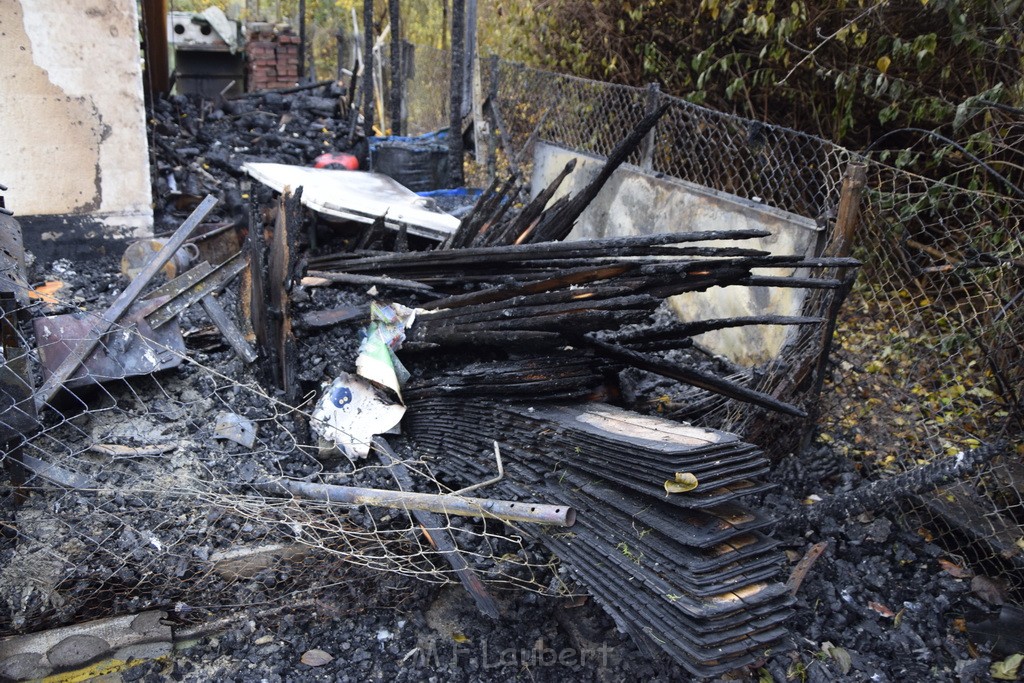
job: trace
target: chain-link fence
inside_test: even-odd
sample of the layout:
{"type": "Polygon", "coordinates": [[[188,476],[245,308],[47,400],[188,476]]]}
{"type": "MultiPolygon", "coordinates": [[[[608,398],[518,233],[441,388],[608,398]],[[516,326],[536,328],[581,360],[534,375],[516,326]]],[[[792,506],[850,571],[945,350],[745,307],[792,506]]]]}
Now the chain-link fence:
{"type": "MultiPolygon", "coordinates": [[[[951,186],[901,170],[806,134],[706,109],[656,90],[601,83],[498,60],[486,61],[487,88],[501,113],[506,154],[518,159],[525,178],[530,178],[533,140],[604,157],[645,114],[666,101],[671,107],[630,163],[645,171],[687,181],[815,220],[829,235],[836,218],[844,175],[850,163],[865,164],[867,177],[852,251],[864,264],[842,312],[820,402],[820,441],[833,456],[850,459],[868,478],[880,478],[999,439],[1010,442],[1003,456],[970,479],[913,500],[906,510],[908,525],[1022,589],[1020,568],[1024,567],[1024,448],[1020,436],[1024,420],[1021,391],[1024,386],[1024,201],[997,192],[951,186]]],[[[792,356],[808,355],[807,338],[799,338],[778,363],[752,370],[750,381],[770,393],[794,388],[792,356]]],[[[757,441],[767,435],[748,433],[750,409],[726,404],[703,418],[757,441]]],[[[829,297],[810,296],[805,311],[816,314],[828,309],[829,297]]]]}

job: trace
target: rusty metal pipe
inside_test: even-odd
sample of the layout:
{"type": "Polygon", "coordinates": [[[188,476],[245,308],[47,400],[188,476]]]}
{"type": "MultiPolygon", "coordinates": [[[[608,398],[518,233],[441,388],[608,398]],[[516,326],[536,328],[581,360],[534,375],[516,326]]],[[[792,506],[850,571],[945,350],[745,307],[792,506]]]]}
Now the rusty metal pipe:
{"type": "Polygon", "coordinates": [[[504,501],[448,495],[341,486],[284,480],[257,483],[257,488],[267,493],[288,494],[300,498],[352,505],[363,505],[410,510],[424,510],[441,514],[464,516],[483,516],[508,521],[526,522],[567,527],[574,525],[576,512],[568,506],[526,502],[504,501]]]}

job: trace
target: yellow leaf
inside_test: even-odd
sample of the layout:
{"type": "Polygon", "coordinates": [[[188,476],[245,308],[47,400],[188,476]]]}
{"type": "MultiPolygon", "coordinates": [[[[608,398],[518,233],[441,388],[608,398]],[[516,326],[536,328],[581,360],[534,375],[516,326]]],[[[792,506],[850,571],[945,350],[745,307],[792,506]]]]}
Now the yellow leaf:
{"type": "Polygon", "coordinates": [[[461,633],[457,632],[452,634],[452,638],[456,643],[464,644],[470,642],[470,638],[461,633]]]}
{"type": "Polygon", "coordinates": [[[1000,680],[1016,680],[1019,668],[1024,660],[1024,654],[1016,653],[1001,661],[992,664],[990,671],[992,678],[1000,680]]]}
{"type": "Polygon", "coordinates": [[[698,480],[692,473],[680,473],[676,472],[674,480],[665,480],[664,487],[668,494],[681,493],[685,493],[694,490],[698,485],[698,480]]]}
{"type": "Polygon", "coordinates": [[[888,69],[892,61],[888,54],[879,58],[876,63],[876,67],[882,74],[886,74],[888,69]]]}

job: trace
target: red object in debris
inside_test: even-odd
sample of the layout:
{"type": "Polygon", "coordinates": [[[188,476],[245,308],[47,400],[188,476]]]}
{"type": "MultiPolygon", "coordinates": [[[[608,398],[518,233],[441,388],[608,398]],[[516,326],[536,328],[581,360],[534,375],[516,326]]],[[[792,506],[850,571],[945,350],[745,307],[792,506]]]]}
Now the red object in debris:
{"type": "Polygon", "coordinates": [[[314,162],[314,168],[320,168],[335,169],[358,170],[359,166],[358,160],[354,155],[343,153],[326,153],[316,158],[314,162]]]}

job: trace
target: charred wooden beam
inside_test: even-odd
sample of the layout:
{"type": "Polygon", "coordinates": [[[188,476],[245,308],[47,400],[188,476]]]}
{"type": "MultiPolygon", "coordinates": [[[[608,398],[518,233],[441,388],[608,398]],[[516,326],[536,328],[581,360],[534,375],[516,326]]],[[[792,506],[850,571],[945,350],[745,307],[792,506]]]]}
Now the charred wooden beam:
{"type": "MultiPolygon", "coordinates": [[[[429,530],[429,535],[436,550],[452,568],[460,582],[474,600],[480,612],[494,619],[498,619],[500,615],[497,603],[493,597],[459,551],[448,527],[447,521],[437,513],[425,510],[413,509],[411,513],[420,525],[429,530]]],[[[413,491],[414,487],[410,472],[384,438],[378,436],[373,439],[374,450],[392,475],[400,489],[404,491],[413,491]]]]}
{"type": "Polygon", "coordinates": [[[255,225],[250,226],[251,320],[260,354],[266,361],[264,368],[267,378],[273,386],[284,392],[287,401],[295,400],[298,388],[295,378],[297,370],[297,351],[293,333],[290,306],[290,291],[297,263],[296,239],[302,223],[301,187],[292,193],[286,193],[279,198],[276,208],[273,226],[268,246],[258,211],[253,212],[255,225]]]}
{"type": "Polygon", "coordinates": [[[598,194],[618,167],[635,151],[669,108],[669,103],[664,103],[643,119],[612,151],[598,175],[585,187],[562,206],[545,214],[532,232],[524,241],[532,243],[562,240],[569,234],[578,218],[598,194]]]}
{"type": "Polygon", "coordinates": [[[583,342],[611,359],[718,394],[797,417],[805,417],[806,413],[795,406],[778,400],[771,396],[727,380],[683,366],[600,341],[588,336],[583,342]]]}

